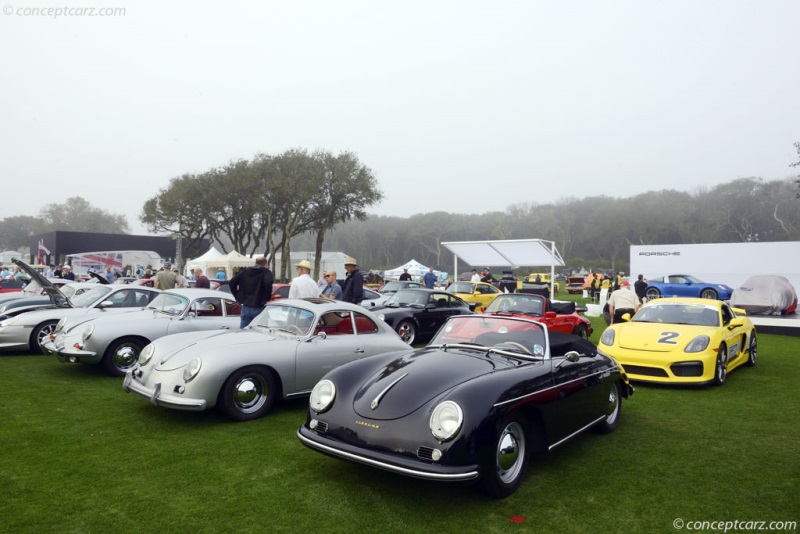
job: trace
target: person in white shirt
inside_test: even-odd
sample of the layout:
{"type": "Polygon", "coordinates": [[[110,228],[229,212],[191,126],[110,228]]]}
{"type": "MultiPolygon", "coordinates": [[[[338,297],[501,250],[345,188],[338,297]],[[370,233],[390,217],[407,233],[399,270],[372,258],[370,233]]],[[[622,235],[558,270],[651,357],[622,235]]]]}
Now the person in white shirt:
{"type": "Polygon", "coordinates": [[[607,302],[609,307],[609,314],[611,318],[611,324],[622,322],[622,316],[627,313],[632,317],[638,310],[640,306],[638,298],[634,292],[630,288],[630,284],[628,280],[622,280],[620,289],[613,292],[607,302]]]}
{"type": "Polygon", "coordinates": [[[298,276],[292,280],[290,287],[288,298],[311,298],[320,296],[320,289],[317,284],[310,275],[312,267],[308,260],[304,260],[294,265],[298,271],[298,276]]]}
{"type": "Polygon", "coordinates": [[[473,282],[479,282],[481,281],[481,277],[478,273],[476,269],[472,269],[471,273],[471,277],[470,281],[473,282]]]}

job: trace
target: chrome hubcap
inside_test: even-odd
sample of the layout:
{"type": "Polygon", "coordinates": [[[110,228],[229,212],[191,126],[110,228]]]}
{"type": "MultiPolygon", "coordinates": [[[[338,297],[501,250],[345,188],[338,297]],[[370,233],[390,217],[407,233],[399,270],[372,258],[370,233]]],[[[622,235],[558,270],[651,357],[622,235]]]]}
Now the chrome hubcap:
{"type": "Polygon", "coordinates": [[[619,400],[616,386],[614,386],[609,394],[609,406],[610,412],[606,420],[607,424],[613,424],[616,419],[618,414],[619,400]]]}
{"type": "Polygon", "coordinates": [[[255,375],[249,375],[241,378],[237,383],[234,390],[234,400],[238,409],[245,413],[250,413],[255,411],[265,404],[268,393],[266,384],[262,377],[255,375]]]}
{"type": "Polygon", "coordinates": [[[502,482],[509,483],[515,480],[520,473],[525,452],[525,439],[522,426],[516,422],[512,422],[504,428],[498,440],[496,455],[496,463],[498,476],[502,482]]]}
{"type": "Polygon", "coordinates": [[[115,351],[113,360],[116,367],[122,370],[129,369],[137,362],[140,350],[137,346],[125,344],[121,346],[115,351]]]}

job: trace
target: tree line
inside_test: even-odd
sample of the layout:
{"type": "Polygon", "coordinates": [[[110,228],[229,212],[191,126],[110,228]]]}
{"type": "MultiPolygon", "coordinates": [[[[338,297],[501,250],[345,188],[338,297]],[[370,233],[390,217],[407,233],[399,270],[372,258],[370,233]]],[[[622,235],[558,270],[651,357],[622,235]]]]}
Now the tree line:
{"type": "MultiPolygon", "coordinates": [[[[592,268],[627,271],[630,245],[800,240],[800,199],[796,190],[800,183],[796,178],[768,181],[756,177],[742,178],[710,188],[699,188],[691,193],[672,190],[654,191],[622,199],[602,195],[582,198],[565,197],[555,203],[539,203],[534,199],[509,205],[505,211],[471,214],[432,212],[404,218],[368,213],[368,209],[384,198],[375,175],[350,151],[335,155],[323,150],[292,149],[277,155],[260,154],[249,160],[240,159],[199,174],[189,173],[176,177],[143,205],[140,219],[151,232],[181,236],[185,248],[207,238],[225,252],[235,250],[245,255],[282,252],[282,265],[273,265],[278,280],[291,278],[290,251],[315,251],[317,273],[322,251],[340,251],[357,258],[362,268],[378,270],[396,267],[412,258],[440,270],[452,271],[453,255],[440,243],[450,241],[527,239],[539,238],[555,242],[569,269],[592,268]]],[[[55,230],[115,233],[129,233],[126,218],[93,207],[81,197],[73,197],[63,203],[47,205],[37,217],[10,217],[0,221],[0,246],[4,249],[27,248],[33,235],[55,230]]],[[[453,205],[459,212],[472,206],[453,205]]],[[[800,157],[800,143],[795,144],[800,157]]]]}

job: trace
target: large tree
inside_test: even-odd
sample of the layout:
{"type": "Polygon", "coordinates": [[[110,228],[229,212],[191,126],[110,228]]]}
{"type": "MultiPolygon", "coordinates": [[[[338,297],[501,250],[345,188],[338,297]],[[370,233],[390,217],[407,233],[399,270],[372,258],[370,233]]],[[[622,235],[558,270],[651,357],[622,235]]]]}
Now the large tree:
{"type": "Polygon", "coordinates": [[[326,232],[333,230],[337,224],[353,219],[363,221],[367,219],[367,208],[384,198],[372,170],[360,163],[356,155],[349,152],[343,152],[336,156],[326,151],[319,151],[313,155],[322,165],[321,170],[323,174],[316,194],[311,199],[309,228],[316,234],[314,272],[319,273],[324,241],[326,232]]]}
{"type": "Polygon", "coordinates": [[[45,231],[58,230],[66,231],[126,234],[131,231],[125,215],[115,215],[107,211],[94,207],[87,201],[81,197],[71,197],[62,203],[53,203],[45,206],[40,212],[40,216],[45,231]]]}

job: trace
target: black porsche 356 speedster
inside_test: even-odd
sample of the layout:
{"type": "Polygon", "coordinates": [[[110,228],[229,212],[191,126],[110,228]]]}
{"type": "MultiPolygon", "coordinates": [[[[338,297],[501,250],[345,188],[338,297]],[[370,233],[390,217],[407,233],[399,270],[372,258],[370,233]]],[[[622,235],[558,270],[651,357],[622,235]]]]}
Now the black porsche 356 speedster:
{"type": "Polygon", "coordinates": [[[529,319],[475,315],[451,317],[426,348],[383,354],[345,364],[326,375],[312,390],[307,421],[296,434],[308,448],[336,457],[419,478],[443,481],[477,480],[490,495],[500,498],[513,494],[524,479],[530,452],[551,450],[590,427],[603,434],[613,431],[620,422],[622,399],[634,393],[622,368],[612,359],[598,352],[593,343],[580,337],[548,331],[546,326],[529,319]]]}

